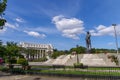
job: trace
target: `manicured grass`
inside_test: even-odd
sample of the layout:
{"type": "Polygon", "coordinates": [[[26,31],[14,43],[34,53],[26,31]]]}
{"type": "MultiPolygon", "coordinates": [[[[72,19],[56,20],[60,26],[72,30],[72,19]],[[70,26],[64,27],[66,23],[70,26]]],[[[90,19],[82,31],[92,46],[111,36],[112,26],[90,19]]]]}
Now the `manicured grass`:
{"type": "MultiPolygon", "coordinates": [[[[84,69],[88,70],[120,70],[120,68],[118,67],[89,67],[84,69]]],[[[41,65],[43,66],[32,66],[32,68],[48,68],[52,69],[54,67],[52,66],[45,66],[41,65]]],[[[65,69],[74,69],[74,66],[65,66],[65,69]]]]}
{"type": "MultiPolygon", "coordinates": [[[[14,71],[18,72],[16,71],[21,72],[19,71],[26,72],[34,72],[32,73],[37,72],[41,73],[54,74],[64,74],[62,75],[66,74],[81,75],[91,75],[106,76],[120,76],[120,69],[117,67],[112,68],[102,67],[104,68],[98,67],[91,67],[84,69],[78,69],[80,68],[75,69],[72,67],[67,66],[65,70],[61,68],[60,69],[56,68],[55,71],[53,67],[52,69],[52,66],[35,66],[31,68],[33,69],[31,70],[25,70],[25,71],[20,69],[14,68],[13,71],[14,71]],[[37,70],[37,68],[42,68],[39,70],[40,69],[37,70]],[[43,68],[49,68],[47,70],[43,68]],[[34,69],[35,67],[36,69],[34,69]]],[[[1,72],[2,71],[6,70],[6,68],[1,66],[0,67],[1,72]]]]}
{"type": "Polygon", "coordinates": [[[80,71],[70,70],[64,71],[66,70],[42,70],[39,72],[44,73],[50,73],[63,74],[69,74],[80,75],[84,74],[85,75],[95,75],[108,76],[120,76],[120,72],[101,72],[95,71],[97,72],[87,71],[80,71]]]}
{"type": "Polygon", "coordinates": [[[114,67],[110,68],[106,67],[89,67],[88,70],[120,70],[120,68],[118,67],[114,67]]]}

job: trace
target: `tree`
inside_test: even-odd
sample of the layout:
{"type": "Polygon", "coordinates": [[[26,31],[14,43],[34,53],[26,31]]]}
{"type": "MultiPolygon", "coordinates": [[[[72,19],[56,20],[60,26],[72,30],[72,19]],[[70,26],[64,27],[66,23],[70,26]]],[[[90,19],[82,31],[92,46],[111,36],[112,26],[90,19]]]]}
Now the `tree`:
{"type": "Polygon", "coordinates": [[[9,54],[7,55],[17,56],[19,53],[20,49],[17,44],[18,43],[12,42],[7,42],[7,46],[6,47],[7,51],[9,54]]]}
{"type": "Polygon", "coordinates": [[[7,56],[8,60],[8,62],[12,64],[11,61],[16,59],[19,55],[20,48],[16,45],[18,44],[14,42],[7,42],[6,49],[7,56]]]}
{"type": "Polygon", "coordinates": [[[27,66],[28,65],[28,61],[24,58],[20,58],[17,60],[17,64],[21,64],[23,66],[27,66]]]}
{"type": "Polygon", "coordinates": [[[2,45],[2,41],[0,39],[0,57],[4,58],[6,55],[6,50],[5,46],[2,45]]]}
{"type": "Polygon", "coordinates": [[[86,52],[86,48],[81,46],[80,45],[77,49],[78,53],[80,54],[81,53],[85,53],[86,52]]]}
{"type": "Polygon", "coordinates": [[[7,20],[3,18],[3,16],[5,13],[4,12],[6,8],[7,4],[7,0],[0,0],[0,29],[3,29],[4,24],[5,26],[6,21],[7,20]]]}
{"type": "Polygon", "coordinates": [[[54,59],[56,59],[58,56],[66,54],[63,52],[65,51],[59,51],[56,49],[55,49],[53,54],[50,56],[54,59]]]}
{"type": "Polygon", "coordinates": [[[6,48],[2,45],[0,45],[0,58],[1,56],[3,59],[6,54],[6,48]]]}
{"type": "Polygon", "coordinates": [[[79,46],[75,48],[71,48],[70,51],[71,52],[76,51],[79,55],[81,53],[85,53],[86,49],[85,47],[79,46]]]}
{"type": "Polygon", "coordinates": [[[92,48],[91,51],[91,53],[96,53],[96,49],[94,48],[92,48]]]}

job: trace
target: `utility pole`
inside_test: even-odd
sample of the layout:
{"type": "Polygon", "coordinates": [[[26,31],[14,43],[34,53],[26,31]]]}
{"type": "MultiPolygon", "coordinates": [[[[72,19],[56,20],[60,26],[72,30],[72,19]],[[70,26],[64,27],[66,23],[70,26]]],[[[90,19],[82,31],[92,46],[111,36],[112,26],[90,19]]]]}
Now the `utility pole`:
{"type": "Polygon", "coordinates": [[[119,62],[119,55],[118,46],[118,42],[116,29],[116,24],[112,24],[112,25],[114,28],[115,40],[116,44],[117,54],[118,65],[118,67],[120,63],[119,62]]]}

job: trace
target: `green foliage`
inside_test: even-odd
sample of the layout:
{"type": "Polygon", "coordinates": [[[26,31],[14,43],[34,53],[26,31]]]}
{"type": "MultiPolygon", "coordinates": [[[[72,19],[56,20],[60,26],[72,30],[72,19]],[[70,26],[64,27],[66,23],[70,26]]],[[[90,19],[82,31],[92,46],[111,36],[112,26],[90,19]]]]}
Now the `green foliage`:
{"type": "Polygon", "coordinates": [[[3,18],[4,12],[6,8],[7,4],[7,0],[1,0],[0,3],[0,17],[1,15],[0,22],[0,29],[3,29],[3,27],[7,21],[3,18]]]}
{"type": "MultiPolygon", "coordinates": [[[[113,77],[111,76],[120,76],[120,74],[117,70],[117,73],[116,71],[112,71],[110,70],[105,72],[103,71],[98,71],[100,70],[96,71],[82,70],[64,70],[66,71],[62,70],[42,70],[38,72],[49,74],[53,73],[51,74],[58,74],[63,75],[61,74],[66,75],[66,74],[71,75],[85,75],[83,76],[92,75],[90,76],[94,75],[95,77],[95,75],[101,78],[101,76],[105,76],[105,80],[107,79],[108,80],[107,77],[109,76],[113,77]]],[[[97,77],[95,80],[98,79],[97,77]]],[[[110,78],[109,77],[109,79],[110,79],[110,78]]]]}
{"type": "Polygon", "coordinates": [[[47,58],[45,57],[35,60],[32,61],[34,62],[42,62],[47,61],[47,58]]]}
{"type": "Polygon", "coordinates": [[[20,58],[17,60],[17,64],[22,64],[20,65],[27,66],[28,65],[28,61],[24,58],[20,58]]]}
{"type": "Polygon", "coordinates": [[[18,43],[12,42],[7,42],[7,45],[3,45],[1,39],[0,42],[0,57],[2,57],[6,63],[7,63],[11,64],[16,63],[16,58],[20,56],[19,51],[20,53],[20,49],[17,44],[18,43]]]}
{"type": "Polygon", "coordinates": [[[11,58],[9,61],[9,63],[14,64],[16,64],[17,60],[16,58],[11,58]]]}
{"type": "Polygon", "coordinates": [[[24,58],[24,56],[23,55],[19,55],[19,58],[24,58]]]}
{"type": "Polygon", "coordinates": [[[117,57],[113,55],[107,57],[110,59],[111,59],[111,61],[115,62],[117,66],[119,62],[117,57]]]}
{"type": "Polygon", "coordinates": [[[65,54],[64,51],[54,51],[54,53],[50,56],[54,59],[55,59],[59,56],[65,54]]]}
{"type": "Polygon", "coordinates": [[[7,21],[4,19],[0,19],[0,26],[4,26],[7,21]]]}
{"type": "Polygon", "coordinates": [[[7,55],[11,58],[11,56],[18,56],[19,54],[20,49],[17,45],[17,43],[13,42],[7,42],[6,51],[7,51],[7,55]]]}
{"type": "Polygon", "coordinates": [[[76,51],[79,55],[81,53],[85,53],[86,49],[85,47],[79,46],[76,48],[72,48],[71,47],[70,52],[76,51]]]}
{"type": "Polygon", "coordinates": [[[4,10],[5,11],[7,4],[6,5],[7,1],[8,0],[2,0],[0,3],[0,14],[3,14],[4,10]]]}
{"type": "Polygon", "coordinates": [[[74,65],[73,63],[74,67],[83,67],[83,63],[74,63],[74,65]]]}
{"type": "Polygon", "coordinates": [[[5,72],[9,71],[7,70],[9,69],[3,66],[0,66],[0,71],[5,72]]]}
{"type": "Polygon", "coordinates": [[[6,48],[2,45],[0,45],[0,57],[4,58],[6,55],[6,48]]]}
{"type": "Polygon", "coordinates": [[[91,51],[91,53],[96,53],[96,49],[94,48],[92,48],[91,51]]]}
{"type": "Polygon", "coordinates": [[[5,63],[14,64],[18,63],[17,62],[17,59],[14,57],[10,59],[6,58],[5,61],[5,63]]]}

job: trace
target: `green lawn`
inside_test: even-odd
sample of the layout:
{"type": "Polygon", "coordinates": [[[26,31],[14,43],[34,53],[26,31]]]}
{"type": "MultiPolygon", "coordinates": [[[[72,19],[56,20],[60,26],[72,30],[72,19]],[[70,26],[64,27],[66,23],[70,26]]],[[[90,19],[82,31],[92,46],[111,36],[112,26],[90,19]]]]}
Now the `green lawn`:
{"type": "Polygon", "coordinates": [[[64,71],[66,70],[42,70],[39,72],[44,73],[51,73],[64,74],[68,74],[81,75],[81,74],[88,75],[95,75],[108,76],[120,76],[120,72],[103,72],[95,71],[97,72],[85,71],[80,71],[70,70],[64,71]]]}
{"type": "MultiPolygon", "coordinates": [[[[55,70],[50,66],[38,66],[34,67],[31,68],[44,68],[44,71],[43,69],[41,70],[42,69],[38,70],[40,69],[36,70],[32,69],[34,70],[25,70],[28,72],[37,72],[44,73],[48,73],[53,74],[51,73],[56,74],[66,74],[81,75],[93,75],[108,76],[120,76],[120,69],[116,67],[114,68],[100,68],[94,67],[83,69],[75,69],[72,67],[67,67],[65,70],[61,68],[62,69],[55,69],[55,70]],[[46,67],[48,70],[45,70],[46,67]]],[[[6,68],[1,66],[0,67],[1,72],[2,71],[6,70],[6,68]]],[[[18,71],[17,70],[21,71],[21,69],[12,69],[14,70],[18,71]]]]}
{"type": "MultiPolygon", "coordinates": [[[[110,68],[106,67],[89,67],[85,69],[90,70],[120,70],[120,68],[118,67],[114,67],[110,68]]],[[[51,66],[32,66],[32,68],[54,68],[51,66]]],[[[65,69],[74,69],[74,67],[72,66],[65,66],[65,69]]]]}
{"type": "Polygon", "coordinates": [[[103,67],[89,67],[88,70],[120,70],[120,68],[118,67],[111,68],[103,67]]]}

